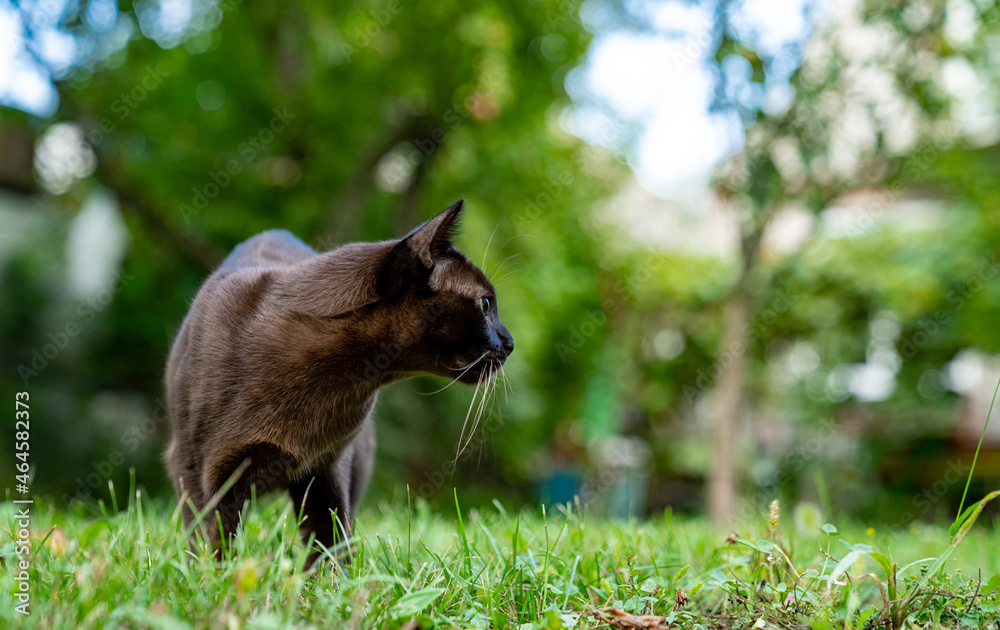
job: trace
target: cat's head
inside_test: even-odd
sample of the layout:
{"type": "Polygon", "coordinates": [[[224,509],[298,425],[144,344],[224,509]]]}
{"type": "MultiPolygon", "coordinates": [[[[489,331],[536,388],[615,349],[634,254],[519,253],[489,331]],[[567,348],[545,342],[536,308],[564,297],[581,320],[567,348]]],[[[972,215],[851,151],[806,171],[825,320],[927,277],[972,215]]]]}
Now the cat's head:
{"type": "Polygon", "coordinates": [[[513,350],[513,338],[500,319],[496,290],[481,270],[453,247],[452,239],[463,204],[461,199],[434,218],[418,227],[392,247],[379,277],[378,290],[381,299],[401,305],[400,311],[407,320],[401,323],[412,332],[408,362],[418,370],[474,384],[485,374],[498,370],[513,350]]]}

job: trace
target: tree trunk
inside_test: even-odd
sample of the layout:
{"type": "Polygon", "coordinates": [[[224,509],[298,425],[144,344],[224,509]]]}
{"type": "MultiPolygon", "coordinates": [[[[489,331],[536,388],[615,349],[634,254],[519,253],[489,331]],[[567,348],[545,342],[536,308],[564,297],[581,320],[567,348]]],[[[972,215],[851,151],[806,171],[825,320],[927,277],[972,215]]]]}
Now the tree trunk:
{"type": "Polygon", "coordinates": [[[709,512],[713,523],[721,527],[731,527],[735,515],[737,495],[737,468],[735,458],[735,446],[744,404],[744,397],[746,366],[746,335],[745,330],[749,313],[747,289],[747,274],[745,270],[725,303],[723,313],[723,333],[717,356],[721,371],[717,385],[722,402],[720,415],[715,426],[714,439],[714,459],[709,475],[709,512]]]}
{"type": "Polygon", "coordinates": [[[420,223],[420,207],[423,196],[424,185],[430,164],[437,152],[436,150],[425,156],[423,160],[415,166],[411,181],[403,193],[400,205],[400,209],[397,219],[396,235],[403,236],[420,223]]]}
{"type": "Polygon", "coordinates": [[[401,127],[391,131],[375,146],[360,159],[358,166],[343,191],[329,206],[328,218],[317,241],[320,248],[324,250],[332,249],[349,240],[358,238],[357,224],[366,202],[374,187],[374,171],[382,157],[400,143],[426,137],[434,127],[433,121],[425,116],[411,119],[401,127]]]}

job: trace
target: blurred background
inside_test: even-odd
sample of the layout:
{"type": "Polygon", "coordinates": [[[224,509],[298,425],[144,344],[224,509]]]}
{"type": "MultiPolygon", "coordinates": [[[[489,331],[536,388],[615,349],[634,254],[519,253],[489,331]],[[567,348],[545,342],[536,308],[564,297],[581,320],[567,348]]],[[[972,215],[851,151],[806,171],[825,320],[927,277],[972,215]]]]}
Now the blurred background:
{"type": "MultiPolygon", "coordinates": [[[[670,511],[710,514],[718,522],[751,516],[773,498],[813,504],[824,512],[905,526],[954,514],[1000,373],[1000,270],[996,258],[1000,228],[1000,5],[985,0],[812,2],[808,0],[436,2],[402,0],[257,2],[230,0],[54,0],[5,2],[0,9],[0,390],[31,392],[34,492],[91,509],[108,495],[108,480],[127,488],[129,468],[154,496],[172,496],[160,458],[170,431],[163,409],[163,369],[169,346],[200,283],[235,244],[264,229],[284,226],[320,250],[348,241],[396,238],[461,197],[468,200],[460,247],[494,279],[505,323],[518,341],[507,370],[511,386],[457,462],[457,440],[472,393],[431,379],[400,383],[383,392],[377,412],[379,456],[367,504],[405,504],[407,491],[436,505],[451,504],[456,486],[465,507],[497,498],[512,507],[578,499],[594,512],[624,517],[670,511]]],[[[1000,422],[987,430],[969,498],[1000,484],[1000,422]]],[[[13,448],[0,450],[0,470],[13,468],[13,448]]]]}

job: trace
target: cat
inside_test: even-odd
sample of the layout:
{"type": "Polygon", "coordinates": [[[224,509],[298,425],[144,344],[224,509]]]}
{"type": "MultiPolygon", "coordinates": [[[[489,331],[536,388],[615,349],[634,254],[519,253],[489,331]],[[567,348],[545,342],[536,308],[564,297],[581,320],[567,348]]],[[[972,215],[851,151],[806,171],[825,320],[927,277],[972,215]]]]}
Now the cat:
{"type": "Polygon", "coordinates": [[[372,471],[376,441],[372,413],[378,389],[390,383],[420,374],[436,375],[475,385],[494,375],[513,350],[514,340],[500,319],[495,290],[485,274],[452,245],[463,203],[462,199],[399,240],[351,243],[320,254],[285,230],[263,232],[238,245],[201,287],[177,335],[168,360],[165,380],[172,435],[164,460],[181,501],[186,526],[197,519],[184,497],[205,515],[200,532],[219,555],[220,542],[233,534],[253,485],[258,495],[287,488],[297,515],[302,513],[301,535],[322,545],[310,555],[309,566],[328,548],[350,536],[353,520],[372,471]]]}

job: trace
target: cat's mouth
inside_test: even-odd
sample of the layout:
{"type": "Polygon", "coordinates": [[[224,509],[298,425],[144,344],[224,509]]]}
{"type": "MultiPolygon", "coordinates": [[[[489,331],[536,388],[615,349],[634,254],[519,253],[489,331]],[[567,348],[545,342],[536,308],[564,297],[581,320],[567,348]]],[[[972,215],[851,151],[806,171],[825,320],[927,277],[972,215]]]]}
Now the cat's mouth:
{"type": "Polygon", "coordinates": [[[507,357],[502,353],[488,352],[473,360],[467,361],[456,360],[454,365],[449,367],[449,370],[461,372],[457,380],[467,384],[475,385],[489,378],[498,373],[505,362],[507,357]]]}

